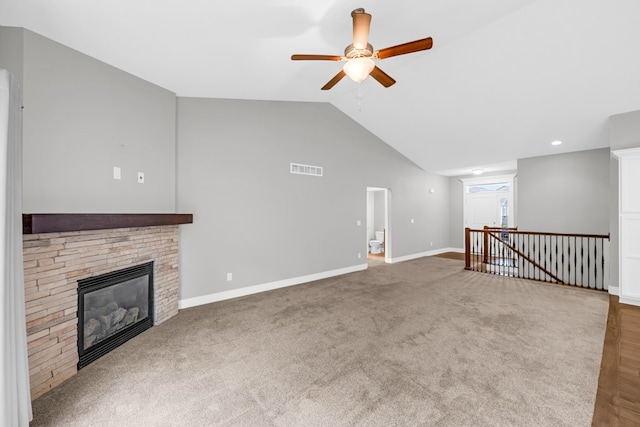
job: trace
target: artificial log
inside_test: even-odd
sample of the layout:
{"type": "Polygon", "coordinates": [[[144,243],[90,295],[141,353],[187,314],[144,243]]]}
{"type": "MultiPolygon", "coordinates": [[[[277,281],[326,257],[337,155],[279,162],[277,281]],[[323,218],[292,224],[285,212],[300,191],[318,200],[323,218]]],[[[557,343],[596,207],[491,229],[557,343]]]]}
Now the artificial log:
{"type": "Polygon", "coordinates": [[[134,307],[127,309],[123,307],[118,307],[114,301],[105,306],[92,309],[84,314],[86,320],[90,312],[96,317],[90,317],[85,321],[84,330],[84,350],[95,344],[96,344],[127,326],[134,323],[138,320],[139,312],[139,307],[134,307]]]}

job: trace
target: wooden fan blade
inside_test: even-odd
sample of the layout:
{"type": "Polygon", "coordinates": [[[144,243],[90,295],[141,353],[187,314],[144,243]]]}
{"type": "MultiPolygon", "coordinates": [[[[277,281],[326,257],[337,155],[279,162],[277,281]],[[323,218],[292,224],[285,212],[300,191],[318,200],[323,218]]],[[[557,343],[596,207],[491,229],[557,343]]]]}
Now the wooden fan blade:
{"type": "Polygon", "coordinates": [[[356,9],[352,12],[353,24],[353,46],[357,49],[366,49],[368,44],[368,37],[370,28],[371,14],[365,13],[364,9],[360,8],[361,9],[356,9]]]}
{"type": "Polygon", "coordinates": [[[292,61],[293,60],[319,60],[338,61],[342,60],[342,56],[326,55],[304,54],[295,54],[291,56],[292,61]]]}
{"type": "Polygon", "coordinates": [[[433,45],[433,41],[431,37],[426,38],[394,46],[382,49],[378,51],[373,55],[376,55],[378,59],[383,59],[391,57],[415,52],[430,49],[433,45]]]}
{"type": "Polygon", "coordinates": [[[336,84],[344,77],[347,75],[345,73],[342,69],[337,75],[333,77],[330,81],[321,88],[321,90],[328,90],[332,88],[336,84]]]}
{"type": "Polygon", "coordinates": [[[380,67],[375,66],[373,70],[371,71],[370,76],[372,77],[385,87],[389,87],[396,83],[396,81],[391,77],[379,68],[380,67]]]}

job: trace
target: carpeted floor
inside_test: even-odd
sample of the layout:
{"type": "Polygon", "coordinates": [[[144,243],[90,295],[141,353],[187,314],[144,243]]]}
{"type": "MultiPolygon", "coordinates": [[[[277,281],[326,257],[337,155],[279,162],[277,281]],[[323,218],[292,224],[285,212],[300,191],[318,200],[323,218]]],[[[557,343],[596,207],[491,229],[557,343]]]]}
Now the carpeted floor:
{"type": "Polygon", "coordinates": [[[252,426],[390,426],[423,425],[456,426],[589,426],[593,414],[609,295],[462,270],[460,261],[435,257],[426,257],[260,294],[183,310],[175,318],[151,329],[80,371],[75,377],[33,402],[35,426],[198,426],[217,425],[252,426]]]}
{"type": "Polygon", "coordinates": [[[451,259],[464,261],[465,259],[465,253],[455,252],[445,252],[432,256],[451,259]]]}

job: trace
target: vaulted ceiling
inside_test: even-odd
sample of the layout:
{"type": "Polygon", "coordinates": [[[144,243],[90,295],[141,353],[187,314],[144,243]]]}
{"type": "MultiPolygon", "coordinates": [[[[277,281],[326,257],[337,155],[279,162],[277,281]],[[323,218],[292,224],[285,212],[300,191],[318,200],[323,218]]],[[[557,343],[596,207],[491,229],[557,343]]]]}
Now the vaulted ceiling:
{"type": "Polygon", "coordinates": [[[447,175],[468,174],[471,169],[501,170],[514,168],[517,158],[608,147],[608,116],[640,109],[640,1],[634,0],[401,0],[391,1],[353,0],[240,0],[236,1],[174,0],[1,0],[0,25],[24,27],[172,91],[179,96],[294,101],[329,102],[426,170],[447,175]],[[377,49],[431,36],[435,46],[430,50],[378,61],[378,66],[398,81],[388,89],[369,78],[359,85],[346,78],[329,91],[319,90],[343,65],[328,61],[290,61],[291,53],[342,54],[352,38],[351,10],[361,7],[373,15],[369,42],[377,49]],[[564,144],[554,147],[549,143],[561,139],[564,144]]]}

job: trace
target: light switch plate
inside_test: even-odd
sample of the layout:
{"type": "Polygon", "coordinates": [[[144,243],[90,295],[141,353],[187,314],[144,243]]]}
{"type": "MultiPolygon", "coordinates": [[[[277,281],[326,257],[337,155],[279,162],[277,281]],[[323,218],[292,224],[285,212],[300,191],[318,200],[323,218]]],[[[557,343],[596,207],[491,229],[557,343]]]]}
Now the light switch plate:
{"type": "Polygon", "coordinates": [[[138,172],[138,183],[142,184],[143,182],[144,184],[144,173],[142,172],[138,172]]]}
{"type": "Polygon", "coordinates": [[[121,178],[121,170],[119,167],[115,166],[113,168],[113,179],[118,180],[122,179],[121,178]]]}

